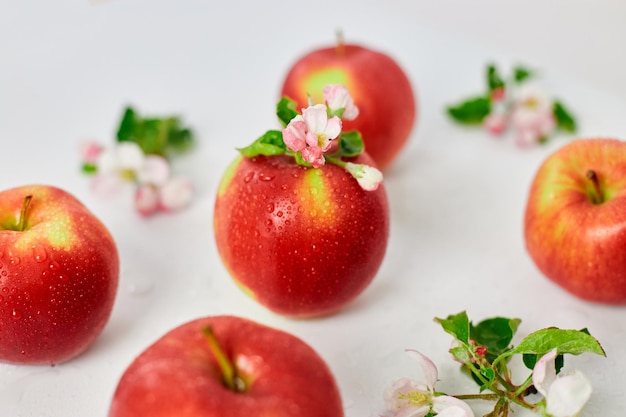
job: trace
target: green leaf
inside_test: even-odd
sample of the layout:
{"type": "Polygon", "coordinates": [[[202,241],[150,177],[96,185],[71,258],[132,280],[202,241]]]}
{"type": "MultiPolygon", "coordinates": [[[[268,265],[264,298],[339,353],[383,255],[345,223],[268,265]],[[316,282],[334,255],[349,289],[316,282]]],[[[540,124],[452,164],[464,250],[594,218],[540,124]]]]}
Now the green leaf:
{"type": "Polygon", "coordinates": [[[458,122],[464,124],[480,124],[483,120],[491,111],[491,104],[488,97],[479,96],[462,102],[457,105],[454,105],[447,108],[448,115],[458,122]]]}
{"type": "MultiPolygon", "coordinates": [[[[528,369],[532,370],[537,362],[543,355],[534,354],[530,353],[526,353],[522,355],[522,359],[524,364],[528,369]]],[[[558,354],[555,359],[555,367],[557,374],[564,365],[564,354],[558,354]]]]}
{"type": "Polygon", "coordinates": [[[569,112],[561,102],[555,101],[553,108],[553,113],[556,119],[557,124],[557,128],[570,133],[575,133],[577,126],[574,116],[569,112]]]}
{"type": "Polygon", "coordinates": [[[480,388],[481,392],[488,388],[492,385],[495,378],[495,373],[494,369],[490,368],[481,368],[479,372],[486,380],[487,378],[487,383],[482,384],[480,388]]]}
{"type": "Polygon", "coordinates": [[[166,157],[170,151],[175,151],[180,152],[188,150],[193,144],[194,138],[192,131],[188,128],[182,127],[180,119],[176,117],[152,118],[141,118],[133,108],[127,107],[124,112],[118,128],[116,136],[118,142],[122,142],[127,141],[136,143],[140,147],[144,153],[160,155],[166,157]]]}
{"type": "Polygon", "coordinates": [[[269,156],[285,154],[287,149],[283,139],[282,132],[277,130],[269,130],[250,145],[246,147],[237,149],[243,156],[250,157],[261,155],[269,156]]]}
{"type": "Polygon", "coordinates": [[[487,347],[487,359],[490,363],[498,356],[508,349],[515,333],[521,321],[520,319],[513,319],[501,317],[495,317],[481,321],[476,325],[471,324],[470,331],[470,338],[480,345],[487,347]]]}
{"type": "Polygon", "coordinates": [[[364,151],[364,145],[361,134],[357,131],[349,131],[347,132],[342,132],[339,137],[339,149],[342,156],[353,157],[358,155],[364,151]]]}
{"type": "Polygon", "coordinates": [[[543,355],[554,349],[560,354],[571,354],[576,355],[584,353],[594,353],[599,355],[606,356],[605,352],[599,342],[592,336],[585,331],[575,330],[567,330],[551,327],[534,332],[530,334],[525,338],[514,348],[507,353],[512,354],[532,354],[543,355]]]}
{"type": "Polygon", "coordinates": [[[297,110],[297,103],[293,100],[287,97],[283,96],[277,104],[276,109],[276,113],[283,127],[286,127],[291,120],[295,117],[300,114],[297,110]]]}
{"type": "Polygon", "coordinates": [[[500,76],[497,69],[494,65],[489,65],[487,69],[487,79],[488,87],[490,92],[498,88],[504,87],[505,84],[503,80],[500,76]]]}
{"type": "Polygon", "coordinates": [[[514,67],[514,79],[516,83],[521,83],[525,81],[534,76],[534,73],[528,69],[523,67],[514,67]]]}
{"type": "Polygon", "coordinates": [[[452,355],[455,360],[462,363],[467,363],[471,361],[471,357],[468,351],[467,347],[461,346],[452,347],[449,351],[452,355]]]}
{"type": "Polygon", "coordinates": [[[86,174],[95,174],[97,171],[97,165],[96,165],[92,163],[83,163],[81,167],[81,171],[86,174]]]}
{"type": "Polygon", "coordinates": [[[469,344],[470,325],[468,317],[465,311],[464,311],[454,315],[449,315],[446,319],[436,318],[435,317],[435,321],[441,324],[442,328],[448,333],[455,337],[456,339],[465,344],[469,344]]]}

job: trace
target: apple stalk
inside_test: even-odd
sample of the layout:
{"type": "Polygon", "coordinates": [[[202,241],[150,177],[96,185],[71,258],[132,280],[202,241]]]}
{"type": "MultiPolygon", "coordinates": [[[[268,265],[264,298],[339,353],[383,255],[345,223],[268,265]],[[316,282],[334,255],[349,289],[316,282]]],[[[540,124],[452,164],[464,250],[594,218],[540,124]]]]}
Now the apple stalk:
{"type": "Polygon", "coordinates": [[[20,213],[20,216],[17,223],[16,228],[17,231],[24,231],[26,227],[26,213],[33,197],[34,196],[30,194],[25,196],[22,205],[20,213]]]}
{"type": "Polygon", "coordinates": [[[594,204],[600,204],[604,202],[604,197],[600,186],[598,177],[596,172],[590,169],[586,173],[586,178],[590,180],[593,186],[593,191],[591,194],[591,199],[594,204]]]}
{"type": "Polygon", "coordinates": [[[235,392],[243,392],[247,389],[245,382],[237,373],[237,371],[231,360],[227,357],[211,327],[207,326],[202,329],[202,331],[207,340],[209,347],[217,362],[222,374],[222,379],[225,386],[229,389],[235,392]]]}

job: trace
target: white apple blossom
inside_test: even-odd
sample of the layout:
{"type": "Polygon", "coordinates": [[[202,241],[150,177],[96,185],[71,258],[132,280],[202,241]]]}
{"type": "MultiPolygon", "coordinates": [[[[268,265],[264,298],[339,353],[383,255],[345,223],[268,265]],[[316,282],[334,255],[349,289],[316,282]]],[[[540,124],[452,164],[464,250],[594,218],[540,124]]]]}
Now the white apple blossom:
{"type": "Polygon", "coordinates": [[[362,164],[356,164],[348,162],[345,165],[345,169],[349,171],[353,177],[357,178],[357,181],[362,188],[367,191],[372,191],[376,190],[379,186],[383,179],[383,175],[377,168],[370,166],[362,164]]]}
{"type": "Polygon", "coordinates": [[[545,398],[545,410],[548,415],[552,417],[573,417],[578,415],[591,396],[592,388],[588,380],[580,371],[574,370],[570,371],[564,370],[557,375],[555,365],[555,360],[557,356],[556,349],[547,353],[538,361],[534,367],[532,375],[533,383],[538,392],[542,394],[545,398]]]}
{"type": "Polygon", "coordinates": [[[399,380],[385,390],[383,395],[387,409],[393,412],[392,417],[423,417],[432,411],[441,417],[474,417],[472,410],[466,403],[454,397],[445,395],[435,395],[435,385],[438,379],[438,371],[434,363],[426,356],[415,350],[407,350],[408,354],[419,362],[423,372],[425,381],[421,383],[405,378],[399,380]]]}
{"type": "Polygon", "coordinates": [[[192,197],[193,189],[189,180],[182,178],[175,178],[171,177],[169,162],[163,157],[158,155],[145,155],[139,145],[133,142],[122,142],[110,149],[104,149],[91,146],[91,149],[83,148],[83,158],[85,163],[91,163],[95,168],[95,173],[92,184],[94,191],[100,195],[109,196],[130,183],[136,185],[135,196],[135,208],[141,215],[148,216],[160,210],[168,212],[176,211],[188,205],[192,197]]]}
{"type": "Polygon", "coordinates": [[[324,86],[323,90],[323,95],[330,114],[337,115],[343,119],[348,120],[354,120],[359,114],[359,109],[354,103],[353,99],[345,86],[338,84],[332,84],[324,86]]]}
{"type": "Polygon", "coordinates": [[[304,160],[316,168],[324,165],[325,161],[323,153],[331,147],[332,141],[338,137],[341,132],[341,120],[336,116],[328,117],[326,105],[321,104],[316,104],[303,109],[302,115],[295,116],[283,130],[283,140],[288,149],[295,152],[300,152],[304,160]]]}
{"type": "Polygon", "coordinates": [[[553,112],[553,107],[554,103],[541,91],[535,87],[531,86],[523,86],[517,91],[510,117],[511,123],[516,133],[516,140],[519,146],[528,146],[540,142],[550,135],[556,128],[556,121],[553,112]]]}

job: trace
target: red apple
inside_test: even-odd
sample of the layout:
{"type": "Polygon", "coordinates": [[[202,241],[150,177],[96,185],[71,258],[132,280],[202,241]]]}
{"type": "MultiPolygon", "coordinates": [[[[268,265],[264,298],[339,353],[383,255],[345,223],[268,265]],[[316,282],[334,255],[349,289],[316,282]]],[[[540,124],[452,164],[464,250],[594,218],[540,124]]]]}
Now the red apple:
{"type": "MultiPolygon", "coordinates": [[[[374,191],[364,191],[346,169],[328,163],[320,168],[310,168],[296,164],[291,156],[275,156],[237,157],[227,170],[220,184],[214,212],[214,231],[218,250],[226,267],[234,279],[245,291],[259,302],[275,312],[292,317],[306,317],[330,314],[343,307],[365,289],[379,269],[387,246],[389,226],[389,208],[383,185],[374,191]]],[[[371,164],[371,159],[363,152],[352,162],[371,164]]]]}
{"type": "Polygon", "coordinates": [[[562,147],[548,157],[538,170],[531,187],[525,215],[525,235],[527,251],[544,275],[576,296],[589,301],[612,304],[626,304],[626,143],[617,140],[603,139],[581,139],[562,147]]]}
{"type": "Polygon", "coordinates": [[[299,58],[289,70],[283,84],[281,94],[289,97],[298,103],[298,110],[307,106],[309,94],[315,102],[323,102],[322,89],[326,84],[341,84],[348,88],[360,113],[358,117],[352,121],[344,120],[344,130],[358,130],[362,135],[366,150],[381,170],[387,169],[406,143],[413,128],[416,116],[416,106],[413,89],[407,76],[395,60],[383,53],[361,46],[349,44],[345,45],[339,42],[337,46],[317,49],[299,58]]]}
{"type": "Polygon", "coordinates": [[[321,357],[310,347],[295,336],[245,319],[231,316],[217,316],[198,319],[181,325],[159,339],[136,358],[122,375],[113,398],[108,417],[135,417],[139,416],[162,417],[294,417],[343,417],[340,394],[331,372],[321,357]]]}
{"type": "Polygon", "coordinates": [[[0,361],[27,364],[54,364],[69,360],[85,351],[102,331],[111,313],[117,288],[119,265],[117,249],[112,237],[103,224],[78,200],[63,190],[48,186],[34,185],[10,189],[0,193],[0,361]]]}

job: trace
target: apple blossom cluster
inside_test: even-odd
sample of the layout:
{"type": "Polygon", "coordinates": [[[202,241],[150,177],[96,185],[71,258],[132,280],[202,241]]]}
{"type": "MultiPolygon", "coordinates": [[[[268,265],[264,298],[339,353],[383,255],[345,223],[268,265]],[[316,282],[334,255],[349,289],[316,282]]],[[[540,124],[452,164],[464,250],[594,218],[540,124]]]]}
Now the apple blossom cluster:
{"type": "Polygon", "coordinates": [[[180,120],[174,117],[162,118],[142,118],[129,106],[124,113],[117,134],[117,142],[112,148],[106,148],[94,141],[83,143],[81,147],[82,167],[84,172],[93,176],[92,187],[96,193],[107,197],[113,195],[130,183],[135,186],[134,203],[136,209],[142,216],[149,216],[159,212],[175,212],[189,205],[193,195],[193,187],[189,179],[171,174],[171,168],[167,156],[171,151],[181,152],[189,149],[193,142],[193,135],[189,129],[180,126],[180,120]]]}
{"type": "Polygon", "coordinates": [[[509,129],[513,132],[517,144],[521,147],[526,147],[534,144],[547,142],[548,138],[559,130],[573,134],[576,130],[576,120],[560,101],[550,99],[538,86],[526,83],[533,78],[533,73],[522,67],[515,67],[510,81],[504,82],[494,65],[490,65],[487,70],[487,80],[488,90],[486,94],[468,99],[447,108],[449,116],[458,123],[469,125],[483,124],[486,130],[494,135],[501,135],[509,129]]]}
{"type": "Polygon", "coordinates": [[[252,157],[258,155],[278,155],[285,154],[292,155],[299,164],[319,169],[326,163],[331,163],[346,169],[358,182],[363,189],[369,191],[376,190],[383,179],[382,172],[373,166],[343,161],[341,157],[355,157],[363,151],[364,147],[362,137],[357,131],[342,132],[342,120],[353,120],[358,116],[359,111],[346,87],[336,84],[323,87],[324,104],[315,104],[309,97],[309,105],[300,112],[296,111],[296,102],[284,96],[277,105],[277,115],[284,127],[282,131],[270,130],[249,146],[239,150],[245,156],[252,157]]]}
{"type": "Polygon", "coordinates": [[[475,325],[470,322],[465,311],[443,319],[437,318],[443,329],[454,337],[450,352],[456,362],[462,363],[462,368],[480,387],[479,394],[447,395],[434,389],[438,378],[438,370],[435,364],[425,355],[415,350],[407,350],[408,354],[418,362],[424,376],[424,382],[417,382],[408,378],[399,379],[384,391],[383,396],[389,417],[475,417],[466,400],[494,401],[495,405],[489,417],[507,417],[513,410],[513,406],[529,409],[545,417],[574,417],[579,414],[591,396],[592,388],[587,378],[578,370],[563,368],[565,354],[577,355],[587,352],[605,356],[605,352],[597,340],[591,336],[587,330],[565,330],[553,327],[531,333],[515,347],[510,344],[521,320],[498,317],[485,320],[475,325]],[[522,355],[523,364],[532,371],[520,385],[513,382],[512,373],[507,364],[513,355],[522,355]]]}

